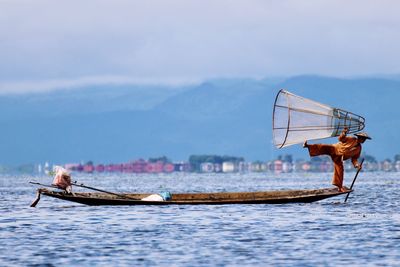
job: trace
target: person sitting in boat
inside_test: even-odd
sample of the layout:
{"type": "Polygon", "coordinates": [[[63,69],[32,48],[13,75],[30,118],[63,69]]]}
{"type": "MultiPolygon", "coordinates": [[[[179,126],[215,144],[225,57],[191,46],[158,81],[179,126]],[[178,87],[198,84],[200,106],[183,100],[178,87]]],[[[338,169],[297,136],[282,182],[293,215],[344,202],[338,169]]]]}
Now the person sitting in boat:
{"type": "Polygon", "coordinates": [[[334,171],[332,183],[333,185],[337,186],[340,192],[345,192],[347,188],[343,187],[344,170],[343,165],[343,161],[351,159],[353,166],[361,171],[361,166],[358,161],[362,149],[362,145],[367,139],[371,139],[366,132],[353,134],[357,137],[347,137],[348,128],[344,128],[338,139],[340,143],[332,144],[308,144],[306,140],[303,145],[304,148],[308,148],[309,154],[311,157],[323,155],[329,155],[334,163],[334,171]]]}
{"type": "Polygon", "coordinates": [[[54,179],[52,184],[60,189],[64,190],[69,194],[73,193],[72,192],[72,188],[71,177],[67,170],[60,166],[55,166],[54,168],[55,174],[54,179]]]}

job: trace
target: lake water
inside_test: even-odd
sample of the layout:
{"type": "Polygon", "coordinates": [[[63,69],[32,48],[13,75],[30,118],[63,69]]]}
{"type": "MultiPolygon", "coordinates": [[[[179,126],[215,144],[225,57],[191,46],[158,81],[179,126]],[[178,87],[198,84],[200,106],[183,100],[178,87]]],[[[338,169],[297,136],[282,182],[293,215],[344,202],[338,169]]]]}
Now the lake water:
{"type": "MultiPolygon", "coordinates": [[[[52,179],[44,176],[38,177],[0,175],[0,266],[92,266],[263,266],[270,264],[277,266],[312,266],[319,265],[330,266],[347,265],[370,266],[400,266],[400,173],[360,173],[353,192],[347,203],[343,203],[344,195],[310,204],[186,206],[110,206],[92,207],[67,202],[43,196],[36,208],[30,208],[29,204],[35,197],[35,187],[27,183],[33,179],[49,185],[52,179]]],[[[124,174],[116,175],[98,175],[76,174],[73,179],[88,185],[116,192],[160,192],[166,190],[172,192],[255,191],[286,189],[308,189],[330,187],[330,174],[261,174],[189,174],[143,175],[124,174]]],[[[353,173],[349,173],[345,179],[347,186],[351,183],[353,173]]]]}

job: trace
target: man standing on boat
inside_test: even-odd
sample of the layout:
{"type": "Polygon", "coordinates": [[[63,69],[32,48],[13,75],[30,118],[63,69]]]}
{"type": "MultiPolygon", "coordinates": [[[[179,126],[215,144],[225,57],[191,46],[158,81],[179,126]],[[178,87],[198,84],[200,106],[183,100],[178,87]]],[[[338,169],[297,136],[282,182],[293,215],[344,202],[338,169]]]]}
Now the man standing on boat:
{"type": "Polygon", "coordinates": [[[362,148],[361,144],[365,142],[367,139],[371,139],[367,133],[356,133],[355,136],[357,137],[347,137],[348,129],[344,128],[338,139],[340,143],[332,144],[307,144],[307,141],[304,142],[303,147],[308,149],[309,153],[311,157],[323,155],[329,155],[334,163],[334,171],[332,183],[333,185],[337,186],[340,192],[345,192],[347,188],[343,187],[344,170],[343,165],[343,161],[351,159],[354,167],[361,170],[361,165],[359,164],[358,159],[360,156],[362,148]]]}

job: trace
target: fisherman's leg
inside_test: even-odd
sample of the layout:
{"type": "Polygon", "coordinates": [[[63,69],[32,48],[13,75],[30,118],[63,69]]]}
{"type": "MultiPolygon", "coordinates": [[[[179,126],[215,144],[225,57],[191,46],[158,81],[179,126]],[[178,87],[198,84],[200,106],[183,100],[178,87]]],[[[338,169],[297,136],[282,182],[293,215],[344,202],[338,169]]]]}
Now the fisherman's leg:
{"type": "Polygon", "coordinates": [[[334,163],[334,172],[333,177],[332,184],[338,187],[338,190],[342,192],[346,190],[343,187],[343,185],[344,171],[342,158],[339,156],[335,156],[337,157],[332,157],[332,159],[334,163]]]}
{"type": "Polygon", "coordinates": [[[335,151],[335,150],[334,146],[326,144],[308,144],[306,147],[308,148],[309,154],[311,157],[323,155],[327,155],[331,156],[334,155],[335,151]]]}

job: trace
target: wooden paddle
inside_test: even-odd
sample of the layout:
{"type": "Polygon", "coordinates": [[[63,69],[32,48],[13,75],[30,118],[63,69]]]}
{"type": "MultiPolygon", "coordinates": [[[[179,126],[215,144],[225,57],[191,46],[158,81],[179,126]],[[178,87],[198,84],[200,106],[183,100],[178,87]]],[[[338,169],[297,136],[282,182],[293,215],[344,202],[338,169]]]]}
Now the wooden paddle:
{"type": "MultiPolygon", "coordinates": [[[[359,167],[354,178],[351,185],[350,190],[353,190],[352,189],[354,184],[361,169],[362,169],[363,161],[364,163],[364,158],[363,158],[360,164],[360,169],[359,167]]],[[[344,202],[346,203],[347,200],[351,192],[352,191],[350,191],[347,195],[344,202]]]]}
{"type": "MultiPolygon", "coordinates": [[[[36,206],[40,200],[41,193],[38,189],[37,194],[35,200],[31,203],[30,207],[36,207],[36,206]]],[[[36,182],[30,181],[29,183],[43,186],[48,187],[57,188],[56,186],[50,185],[46,185],[36,182]]]]}
{"type": "Polygon", "coordinates": [[[58,188],[57,186],[51,185],[42,184],[38,182],[32,181],[28,182],[31,184],[40,185],[45,187],[58,188]]]}
{"type": "Polygon", "coordinates": [[[138,199],[126,196],[126,195],[119,194],[111,192],[96,188],[84,185],[85,184],[77,184],[76,180],[72,185],[88,189],[90,189],[92,190],[101,192],[113,195],[123,198],[134,200],[141,200],[139,199],[138,199]]]}
{"type": "Polygon", "coordinates": [[[39,190],[37,192],[36,199],[31,203],[30,207],[36,207],[36,206],[40,200],[40,198],[41,194],[39,190]]]}

